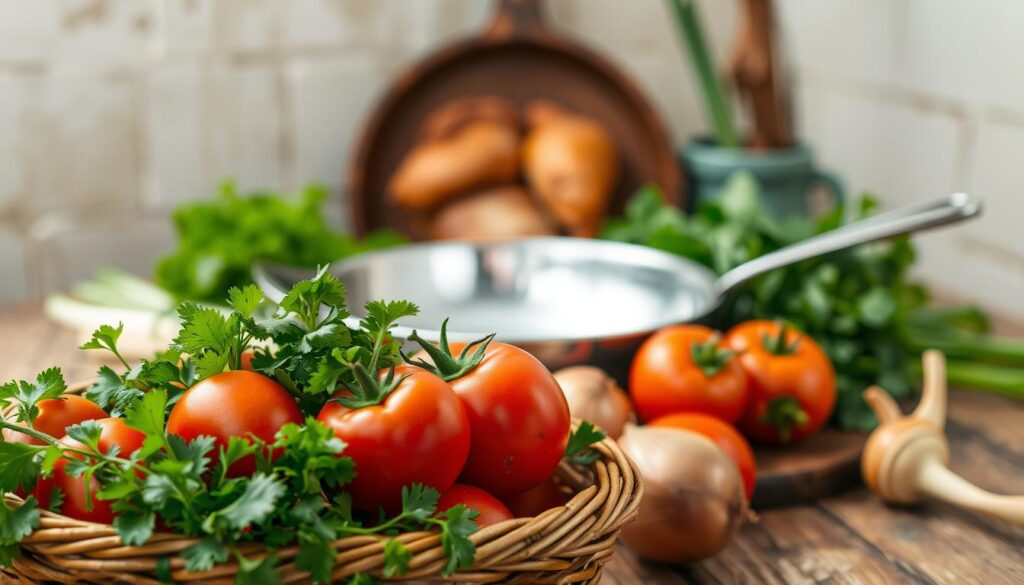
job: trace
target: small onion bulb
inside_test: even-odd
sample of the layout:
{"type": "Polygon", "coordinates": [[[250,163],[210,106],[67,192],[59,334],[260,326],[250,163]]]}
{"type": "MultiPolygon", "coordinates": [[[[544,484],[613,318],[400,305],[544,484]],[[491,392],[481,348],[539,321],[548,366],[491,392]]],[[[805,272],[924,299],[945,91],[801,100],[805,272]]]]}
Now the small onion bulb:
{"type": "Polygon", "coordinates": [[[726,547],[736,529],[748,515],[742,480],[733,461],[707,437],[685,430],[628,425],[618,443],[637,465],[644,479],[644,493],[637,520],[623,527],[620,540],[645,559],[669,563],[688,563],[715,555],[726,547]]]}
{"type": "Polygon", "coordinates": [[[572,417],[578,419],[589,421],[606,432],[609,437],[616,439],[621,435],[626,424],[635,420],[631,404],[626,394],[610,376],[599,368],[588,366],[573,366],[555,372],[554,376],[566,397],[572,417]]]}

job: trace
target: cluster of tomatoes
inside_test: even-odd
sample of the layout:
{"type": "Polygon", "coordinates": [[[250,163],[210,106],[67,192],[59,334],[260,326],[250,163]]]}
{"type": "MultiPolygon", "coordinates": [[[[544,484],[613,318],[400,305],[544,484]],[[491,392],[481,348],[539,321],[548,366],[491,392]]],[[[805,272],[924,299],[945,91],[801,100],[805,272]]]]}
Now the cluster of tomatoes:
{"type": "MultiPolygon", "coordinates": [[[[477,523],[483,526],[564,503],[563,496],[552,479],[570,438],[570,416],[566,400],[553,376],[535,357],[516,347],[496,342],[488,344],[480,362],[449,380],[416,365],[402,364],[394,371],[394,384],[381,402],[352,408],[331,400],[315,417],[348,445],[343,453],[354,461],[357,476],[345,489],[351,493],[354,508],[370,512],[400,510],[402,487],[417,483],[440,490],[439,512],[461,503],[478,511],[477,523]]],[[[168,414],[166,433],[190,440],[203,435],[214,438],[217,448],[226,447],[231,437],[255,437],[271,443],[276,432],[287,423],[303,424],[303,415],[293,396],[278,382],[256,371],[236,370],[211,375],[186,390],[168,414]]],[[[82,396],[67,394],[60,398],[40,401],[32,427],[75,449],[85,447],[65,434],[68,427],[91,419],[101,427],[98,451],[109,454],[115,446],[120,457],[128,457],[143,447],[146,436],[82,396]]],[[[115,519],[109,501],[96,499],[97,482],[65,472],[69,460],[60,459],[49,477],[41,479],[33,490],[41,506],[87,522],[110,523],[115,519]]],[[[247,476],[255,472],[255,461],[250,455],[230,465],[228,476],[247,476]]],[[[6,440],[41,444],[37,438],[5,429],[6,440]]]]}
{"type": "Polygon", "coordinates": [[[629,390],[636,413],[643,423],[681,428],[709,436],[737,463],[749,498],[753,491],[755,466],[752,450],[743,435],[761,443],[782,444],[806,438],[821,429],[831,417],[836,402],[836,377],[829,359],[812,338],[779,322],[760,320],[738,324],[724,335],[701,325],[680,325],[661,330],[646,341],[637,352],[630,371],[629,390]]]}

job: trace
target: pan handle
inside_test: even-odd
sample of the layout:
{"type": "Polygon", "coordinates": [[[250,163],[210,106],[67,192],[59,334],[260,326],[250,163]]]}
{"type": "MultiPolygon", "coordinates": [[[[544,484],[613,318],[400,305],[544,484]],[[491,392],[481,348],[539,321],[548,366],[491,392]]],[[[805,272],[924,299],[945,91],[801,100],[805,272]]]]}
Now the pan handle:
{"type": "Polygon", "coordinates": [[[484,35],[486,39],[497,41],[515,37],[521,37],[535,35],[542,31],[543,27],[540,4],[540,0],[498,0],[494,19],[484,35]]]}
{"type": "Polygon", "coordinates": [[[945,198],[923,204],[909,206],[852,223],[832,231],[808,239],[754,259],[734,268],[721,276],[715,284],[715,293],[720,302],[746,282],[769,271],[797,263],[801,261],[866,243],[967,220],[980,214],[982,207],[981,202],[973,200],[968,194],[956,193],[945,198]]]}

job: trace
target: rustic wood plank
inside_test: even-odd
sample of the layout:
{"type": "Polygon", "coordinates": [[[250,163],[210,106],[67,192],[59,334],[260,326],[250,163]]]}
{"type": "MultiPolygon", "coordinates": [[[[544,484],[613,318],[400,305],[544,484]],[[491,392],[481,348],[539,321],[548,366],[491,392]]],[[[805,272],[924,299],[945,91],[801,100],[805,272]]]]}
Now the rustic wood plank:
{"type": "MultiPolygon", "coordinates": [[[[975,516],[937,502],[930,502],[920,507],[907,509],[881,507],[873,495],[864,490],[857,491],[819,502],[818,507],[849,528],[852,534],[876,547],[886,558],[904,567],[923,580],[940,584],[954,583],[1007,584],[1024,582],[1024,530],[999,521],[975,516]]],[[[1024,494],[1024,457],[1002,449],[985,439],[983,434],[954,422],[948,429],[951,445],[951,466],[954,471],[983,487],[1001,492],[1024,494]]]]}
{"type": "Polygon", "coordinates": [[[985,436],[991,442],[1010,452],[1024,456],[1024,441],[1020,441],[1024,434],[1024,402],[1007,397],[974,391],[951,390],[948,412],[951,424],[958,424],[962,427],[970,429],[985,436]]]}

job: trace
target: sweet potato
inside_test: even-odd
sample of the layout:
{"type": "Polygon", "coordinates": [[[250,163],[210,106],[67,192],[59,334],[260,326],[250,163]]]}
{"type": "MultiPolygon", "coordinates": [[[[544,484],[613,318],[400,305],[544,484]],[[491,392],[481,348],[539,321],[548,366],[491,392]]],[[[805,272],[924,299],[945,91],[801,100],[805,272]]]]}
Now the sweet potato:
{"type": "Polygon", "coordinates": [[[528,107],[526,116],[530,128],[522,147],[523,167],[527,182],[539,200],[571,235],[589,237],[595,235],[609,204],[610,196],[618,175],[618,159],[611,136],[601,124],[591,118],[567,112],[552,104],[536,101],[528,107]]]}
{"type": "Polygon", "coordinates": [[[421,141],[429,142],[450,137],[468,124],[475,121],[489,121],[505,125],[518,130],[519,124],[515,106],[507,100],[496,96],[478,96],[455,99],[436,109],[426,118],[420,130],[421,141]]]}
{"type": "Polygon", "coordinates": [[[396,204],[410,211],[429,211],[442,203],[467,192],[491,185],[513,182],[517,178],[519,137],[516,129],[505,124],[486,120],[469,122],[449,137],[416,146],[404,159],[392,177],[389,186],[390,195],[396,204]]]}
{"type": "Polygon", "coordinates": [[[530,236],[555,235],[555,230],[531,200],[524,188],[517,186],[503,186],[484,191],[445,205],[433,218],[431,232],[432,239],[452,239],[491,240],[530,236]]]}

